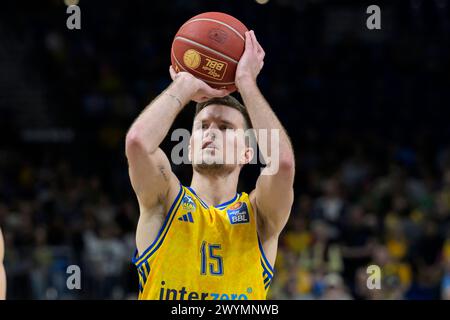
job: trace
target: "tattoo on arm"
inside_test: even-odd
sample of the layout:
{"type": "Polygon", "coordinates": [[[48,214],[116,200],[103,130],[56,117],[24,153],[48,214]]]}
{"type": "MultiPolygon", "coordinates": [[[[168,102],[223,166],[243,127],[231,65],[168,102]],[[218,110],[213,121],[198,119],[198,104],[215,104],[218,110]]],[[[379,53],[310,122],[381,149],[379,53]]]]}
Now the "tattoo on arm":
{"type": "Polygon", "coordinates": [[[159,170],[165,181],[168,181],[169,179],[168,175],[167,175],[165,167],[162,165],[161,165],[157,168],[159,168],[159,170]]]}
{"type": "Polygon", "coordinates": [[[176,96],[172,94],[168,93],[166,93],[169,97],[170,95],[170,97],[178,102],[180,109],[183,105],[180,99],[176,96]]]}

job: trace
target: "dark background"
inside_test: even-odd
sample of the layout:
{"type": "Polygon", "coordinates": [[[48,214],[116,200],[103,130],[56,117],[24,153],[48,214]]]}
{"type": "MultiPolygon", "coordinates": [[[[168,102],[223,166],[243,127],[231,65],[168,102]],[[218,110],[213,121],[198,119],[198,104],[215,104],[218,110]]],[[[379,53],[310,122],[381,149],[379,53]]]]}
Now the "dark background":
{"type": "MultiPolygon", "coordinates": [[[[129,182],[124,147],[126,131],[142,109],[171,82],[168,74],[171,40],[182,23],[198,13],[209,11],[222,11],[237,17],[255,32],[266,53],[265,66],[258,80],[261,89],[291,136],[296,155],[295,203],[289,223],[281,237],[275,277],[269,297],[275,299],[450,299],[450,149],[449,144],[450,0],[379,1],[273,0],[262,6],[252,0],[230,1],[80,1],[82,30],[67,30],[66,4],[57,0],[28,2],[8,1],[0,6],[0,222],[6,241],[5,263],[8,276],[8,299],[86,299],[137,298],[137,274],[130,262],[134,249],[134,233],[138,215],[137,204],[129,182]],[[71,263],[81,266],[83,278],[81,291],[66,290],[66,269],[71,263]],[[366,9],[371,3],[381,6],[382,30],[366,29],[366,9]],[[382,290],[367,290],[366,266],[376,264],[382,269],[382,290]]],[[[239,190],[249,192],[253,188],[259,168],[254,165],[243,170],[239,190]]],[[[194,105],[189,105],[178,117],[173,128],[191,128],[194,105]]],[[[188,164],[172,168],[184,184],[189,184],[192,170],[188,164]]],[[[168,152],[173,144],[168,138],[162,148],[168,152]]]]}

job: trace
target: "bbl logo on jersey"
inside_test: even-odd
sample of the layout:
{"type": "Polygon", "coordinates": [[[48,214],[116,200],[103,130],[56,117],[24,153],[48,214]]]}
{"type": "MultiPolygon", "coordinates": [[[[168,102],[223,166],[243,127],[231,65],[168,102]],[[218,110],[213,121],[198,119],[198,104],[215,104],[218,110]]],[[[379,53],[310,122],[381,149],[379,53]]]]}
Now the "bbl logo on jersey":
{"type": "Polygon", "coordinates": [[[245,202],[237,202],[231,206],[227,211],[228,216],[231,224],[235,224],[248,223],[249,221],[249,215],[247,206],[245,202]]]}

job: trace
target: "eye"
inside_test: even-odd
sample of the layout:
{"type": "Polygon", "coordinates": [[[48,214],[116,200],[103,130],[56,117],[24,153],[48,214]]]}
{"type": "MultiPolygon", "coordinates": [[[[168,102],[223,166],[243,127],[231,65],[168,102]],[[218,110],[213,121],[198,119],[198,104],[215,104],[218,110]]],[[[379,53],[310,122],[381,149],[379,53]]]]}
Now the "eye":
{"type": "Polygon", "coordinates": [[[208,128],[208,124],[206,123],[202,123],[201,128],[203,129],[207,129],[208,128]]]}
{"type": "Polygon", "coordinates": [[[220,126],[219,129],[222,130],[230,130],[234,128],[230,125],[224,124],[220,126]]]}

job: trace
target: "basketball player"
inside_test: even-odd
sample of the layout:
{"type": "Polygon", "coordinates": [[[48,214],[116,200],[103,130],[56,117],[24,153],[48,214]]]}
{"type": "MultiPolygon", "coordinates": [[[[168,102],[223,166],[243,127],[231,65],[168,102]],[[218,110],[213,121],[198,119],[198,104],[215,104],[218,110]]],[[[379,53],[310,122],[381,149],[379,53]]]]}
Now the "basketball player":
{"type": "Polygon", "coordinates": [[[6,276],[4,267],[3,263],[4,255],[4,244],[3,237],[1,229],[0,230],[0,300],[5,300],[6,298],[6,276]]]}
{"type": "MultiPolygon", "coordinates": [[[[133,260],[138,269],[139,277],[139,299],[174,299],[178,300],[205,299],[265,299],[272,279],[279,235],[288,220],[293,200],[294,156],[290,141],[281,124],[259,90],[255,80],[263,66],[264,52],[252,31],[245,34],[245,50],[237,68],[235,82],[246,107],[230,96],[227,91],[213,89],[204,82],[185,72],[175,73],[171,67],[172,84],[163,92],[143,111],[130,128],[126,138],[126,152],[131,182],[138,199],[140,214],[136,236],[137,250],[133,260]],[[250,194],[236,192],[241,167],[251,160],[255,151],[246,143],[242,130],[252,126],[256,129],[279,130],[279,167],[276,174],[259,176],[255,188],[250,194]],[[159,147],[179,112],[187,105],[190,100],[198,102],[189,147],[189,157],[193,165],[193,175],[190,187],[181,185],[171,168],[168,158],[159,147]],[[239,157],[235,164],[220,164],[225,156],[225,150],[233,150],[239,157]]],[[[264,170],[270,169],[269,163],[264,170]]]]}

